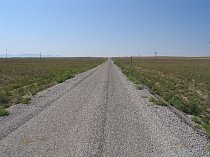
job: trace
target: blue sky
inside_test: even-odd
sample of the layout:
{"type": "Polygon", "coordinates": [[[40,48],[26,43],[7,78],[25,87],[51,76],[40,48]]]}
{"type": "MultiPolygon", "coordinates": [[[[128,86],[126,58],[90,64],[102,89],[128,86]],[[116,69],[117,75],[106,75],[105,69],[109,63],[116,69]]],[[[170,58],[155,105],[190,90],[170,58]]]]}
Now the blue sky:
{"type": "Polygon", "coordinates": [[[210,41],[210,0],[0,0],[0,52],[3,56],[5,52],[4,48],[8,48],[9,55],[26,55],[33,56],[42,51],[43,55],[62,56],[127,56],[141,54],[147,56],[154,55],[153,51],[158,51],[159,55],[176,56],[206,56],[210,55],[210,44],[207,43],[210,41]]]}

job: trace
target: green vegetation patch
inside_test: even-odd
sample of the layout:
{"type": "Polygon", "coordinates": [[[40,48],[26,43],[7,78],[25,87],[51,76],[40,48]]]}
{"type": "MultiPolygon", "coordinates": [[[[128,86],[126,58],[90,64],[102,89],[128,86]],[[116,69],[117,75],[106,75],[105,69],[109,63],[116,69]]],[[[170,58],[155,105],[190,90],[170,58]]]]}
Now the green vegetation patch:
{"type": "Polygon", "coordinates": [[[5,116],[9,115],[9,112],[7,111],[6,110],[4,107],[0,106],[0,116],[5,116]]]}
{"type": "Polygon", "coordinates": [[[204,124],[202,125],[204,129],[205,129],[207,133],[209,138],[210,138],[210,125],[208,124],[204,124]]]}
{"type": "Polygon", "coordinates": [[[159,99],[154,97],[150,97],[149,100],[151,102],[155,103],[156,105],[163,106],[167,106],[167,104],[163,99],[159,98],[159,99]]]}
{"type": "Polygon", "coordinates": [[[138,84],[136,85],[136,89],[141,90],[143,89],[142,85],[138,84]]]}
{"type": "Polygon", "coordinates": [[[194,116],[192,119],[195,123],[200,124],[202,124],[203,123],[200,117],[194,116]]]}
{"type": "Polygon", "coordinates": [[[9,99],[9,94],[2,91],[0,91],[0,104],[7,104],[9,102],[10,98],[9,99]]]}

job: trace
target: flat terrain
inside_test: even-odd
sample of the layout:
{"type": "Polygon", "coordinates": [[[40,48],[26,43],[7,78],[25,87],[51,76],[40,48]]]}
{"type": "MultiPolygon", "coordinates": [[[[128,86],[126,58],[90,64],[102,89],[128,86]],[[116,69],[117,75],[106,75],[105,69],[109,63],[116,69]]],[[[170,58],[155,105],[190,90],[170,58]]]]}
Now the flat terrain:
{"type": "MultiPolygon", "coordinates": [[[[121,58],[115,59],[115,63],[120,66],[123,72],[131,81],[140,86],[145,85],[149,88],[151,92],[160,96],[166,101],[173,106],[192,116],[192,119],[197,123],[199,128],[205,128],[208,133],[210,138],[210,58],[206,57],[200,58],[202,57],[157,57],[157,60],[153,57],[135,57],[131,58],[121,58]]],[[[162,102],[153,99],[156,103],[161,105],[162,102]]]]}
{"type": "MultiPolygon", "coordinates": [[[[6,118],[0,117],[0,128],[6,129],[8,133],[1,136],[0,145],[0,156],[47,156],[51,157],[72,156],[95,156],[114,157],[141,156],[146,157],[150,156],[159,157],[173,157],[181,156],[185,157],[200,156],[208,156],[207,150],[208,144],[206,137],[199,134],[181,120],[170,110],[167,107],[157,106],[144,98],[150,94],[145,90],[138,90],[131,84],[114,64],[111,60],[110,60],[95,69],[79,75],[72,79],[38,94],[34,101],[32,99],[32,107],[28,106],[23,109],[31,108],[31,116],[16,114],[22,106],[17,106],[11,109],[11,115],[6,118]],[[13,130],[11,123],[19,118],[19,125],[13,130]],[[42,104],[45,106],[38,111],[33,109],[42,104]]],[[[0,130],[1,135],[4,130],[0,130]]]]}
{"type": "Polygon", "coordinates": [[[21,103],[27,104],[31,102],[31,97],[41,91],[58,83],[64,82],[64,81],[73,77],[77,74],[85,71],[95,67],[100,64],[106,60],[103,58],[42,58],[41,60],[38,58],[10,58],[6,60],[4,59],[0,59],[0,116],[6,114],[6,112],[3,112],[3,109],[14,104],[21,103]]]}

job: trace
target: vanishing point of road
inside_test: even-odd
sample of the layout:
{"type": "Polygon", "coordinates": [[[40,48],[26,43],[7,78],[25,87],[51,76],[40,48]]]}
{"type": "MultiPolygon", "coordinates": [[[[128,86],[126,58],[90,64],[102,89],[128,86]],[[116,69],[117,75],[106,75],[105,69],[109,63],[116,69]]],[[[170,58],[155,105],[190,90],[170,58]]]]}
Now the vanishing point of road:
{"type": "Polygon", "coordinates": [[[136,90],[134,86],[128,81],[118,68],[114,64],[110,58],[108,61],[98,67],[87,76],[76,84],[69,90],[52,102],[45,108],[11,131],[0,140],[0,157],[30,157],[34,156],[60,157],[114,157],[174,157],[181,156],[185,157],[200,156],[208,156],[207,150],[208,144],[206,137],[199,134],[179,118],[169,108],[154,105],[148,101],[141,91],[136,90]]]}

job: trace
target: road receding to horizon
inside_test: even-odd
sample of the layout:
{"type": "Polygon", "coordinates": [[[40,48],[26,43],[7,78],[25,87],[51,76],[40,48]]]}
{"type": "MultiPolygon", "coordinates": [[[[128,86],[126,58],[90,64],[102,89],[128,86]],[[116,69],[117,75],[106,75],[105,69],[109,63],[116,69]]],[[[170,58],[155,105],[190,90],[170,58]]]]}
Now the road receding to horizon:
{"type": "MultiPolygon", "coordinates": [[[[9,134],[0,135],[0,157],[12,156],[10,157],[43,156],[55,157],[70,156],[74,157],[78,156],[91,157],[89,156],[103,157],[132,157],[136,156],[147,157],[177,157],[208,156],[208,139],[195,131],[181,120],[167,107],[157,106],[145,99],[146,91],[140,91],[136,90],[132,83],[128,81],[118,68],[114,65],[113,61],[109,59],[108,61],[90,72],[86,72],[88,75],[83,74],[72,81],[67,81],[58,93],[56,97],[53,94],[46,99],[51,98],[52,99],[48,105],[28,118],[19,118],[18,125],[20,126],[12,127],[14,121],[8,121],[9,125],[5,120],[0,121],[0,125],[4,122],[5,129],[9,134]],[[12,128],[10,131],[8,128],[12,128]]],[[[37,105],[45,100],[40,97],[41,102],[37,101],[37,105]]],[[[0,134],[3,134],[3,130],[0,129],[0,134]]]]}

